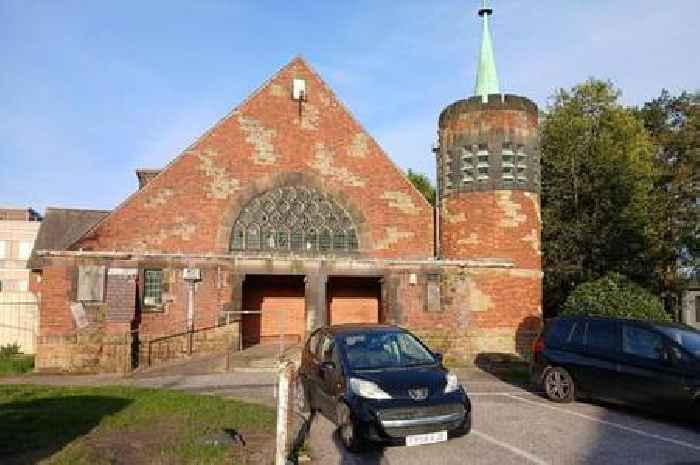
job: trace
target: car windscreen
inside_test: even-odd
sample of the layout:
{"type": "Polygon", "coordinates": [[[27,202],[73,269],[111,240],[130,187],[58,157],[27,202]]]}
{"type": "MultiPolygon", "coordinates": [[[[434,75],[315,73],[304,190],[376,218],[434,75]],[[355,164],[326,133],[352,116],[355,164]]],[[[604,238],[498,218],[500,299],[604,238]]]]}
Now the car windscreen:
{"type": "Polygon", "coordinates": [[[371,332],[347,334],[338,336],[345,353],[350,368],[354,370],[371,370],[389,368],[403,368],[435,364],[436,360],[431,352],[426,349],[415,337],[408,333],[396,331],[388,331],[386,332],[371,332]]]}
{"type": "Polygon", "coordinates": [[[698,357],[700,357],[700,332],[692,330],[672,327],[659,326],[658,329],[688,351],[698,357]]]}

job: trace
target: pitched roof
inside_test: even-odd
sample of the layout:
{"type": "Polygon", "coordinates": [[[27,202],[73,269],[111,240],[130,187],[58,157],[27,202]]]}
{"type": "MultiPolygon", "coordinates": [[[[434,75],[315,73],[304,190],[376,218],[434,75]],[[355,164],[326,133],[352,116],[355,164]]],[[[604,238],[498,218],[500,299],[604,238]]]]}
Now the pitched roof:
{"type": "Polygon", "coordinates": [[[48,207],[46,211],[34,245],[34,250],[66,250],[84,234],[89,229],[108,214],[110,211],[100,210],[66,209],[62,208],[48,207]]]}

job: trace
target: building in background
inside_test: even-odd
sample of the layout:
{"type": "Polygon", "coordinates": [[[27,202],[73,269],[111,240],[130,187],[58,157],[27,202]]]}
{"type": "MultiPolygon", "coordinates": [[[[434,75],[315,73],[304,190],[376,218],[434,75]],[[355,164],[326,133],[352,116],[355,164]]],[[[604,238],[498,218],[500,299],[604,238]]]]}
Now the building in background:
{"type": "Polygon", "coordinates": [[[38,305],[36,295],[31,291],[30,272],[26,265],[31,256],[36,237],[41,224],[42,217],[31,208],[22,208],[0,207],[0,346],[11,344],[18,344],[21,351],[28,354],[34,352],[38,320],[38,305]]]}
{"type": "Polygon", "coordinates": [[[29,276],[30,272],[27,268],[27,263],[31,255],[34,244],[41,222],[41,216],[31,208],[16,208],[0,207],[0,292],[15,291],[25,292],[29,290],[29,276]]]}

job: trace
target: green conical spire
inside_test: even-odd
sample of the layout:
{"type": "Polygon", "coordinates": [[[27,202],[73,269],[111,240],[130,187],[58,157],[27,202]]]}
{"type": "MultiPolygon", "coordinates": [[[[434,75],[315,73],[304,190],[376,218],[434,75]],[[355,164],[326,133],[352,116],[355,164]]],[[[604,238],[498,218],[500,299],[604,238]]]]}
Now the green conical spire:
{"type": "Polygon", "coordinates": [[[475,95],[481,96],[484,102],[488,101],[488,94],[500,94],[500,88],[499,81],[497,73],[495,58],[489,25],[489,18],[492,14],[493,10],[487,6],[487,0],[483,0],[482,8],[479,10],[479,14],[483,19],[483,32],[475,90],[475,95]]]}

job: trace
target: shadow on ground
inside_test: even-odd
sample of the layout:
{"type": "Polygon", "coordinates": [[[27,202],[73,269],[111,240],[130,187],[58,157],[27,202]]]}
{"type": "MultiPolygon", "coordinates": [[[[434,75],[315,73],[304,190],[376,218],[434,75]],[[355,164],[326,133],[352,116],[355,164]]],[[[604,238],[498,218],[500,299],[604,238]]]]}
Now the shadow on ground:
{"type": "Polygon", "coordinates": [[[105,396],[67,396],[62,397],[35,399],[23,401],[19,400],[0,405],[0,461],[5,465],[33,464],[52,455],[74,440],[90,432],[104,417],[120,411],[132,402],[127,399],[105,396]]]}
{"type": "Polygon", "coordinates": [[[382,446],[375,444],[367,444],[361,452],[353,453],[347,450],[343,444],[338,432],[337,429],[333,435],[333,441],[337,449],[341,459],[337,465],[381,465],[384,454],[384,449],[382,446]]]}
{"type": "Polygon", "coordinates": [[[496,378],[513,386],[530,390],[537,388],[531,385],[529,377],[529,364],[516,355],[503,353],[479,353],[475,359],[475,364],[478,369],[491,375],[496,378]]]}
{"type": "Polygon", "coordinates": [[[533,390],[537,390],[536,386],[531,385],[529,373],[529,362],[532,351],[532,345],[540,331],[541,319],[533,317],[526,317],[519,325],[516,331],[514,342],[517,354],[509,353],[487,352],[479,353],[475,359],[475,365],[481,370],[492,375],[500,380],[517,387],[533,390]]]}

